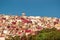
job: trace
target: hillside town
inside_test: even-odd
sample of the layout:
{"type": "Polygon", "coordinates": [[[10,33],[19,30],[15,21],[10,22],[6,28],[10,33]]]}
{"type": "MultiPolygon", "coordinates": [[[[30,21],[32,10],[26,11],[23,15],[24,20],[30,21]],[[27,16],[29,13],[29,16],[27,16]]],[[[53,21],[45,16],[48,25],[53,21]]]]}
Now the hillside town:
{"type": "Polygon", "coordinates": [[[36,32],[43,30],[43,28],[47,28],[50,29],[54,27],[55,28],[58,30],[60,30],[60,19],[55,17],[47,17],[33,16],[27,16],[23,13],[22,12],[22,16],[19,16],[15,15],[17,16],[10,15],[12,16],[8,15],[0,15],[0,37],[7,37],[9,35],[16,36],[14,35],[19,35],[21,37],[24,35],[28,36],[29,35],[34,35],[38,33],[36,32]]]}

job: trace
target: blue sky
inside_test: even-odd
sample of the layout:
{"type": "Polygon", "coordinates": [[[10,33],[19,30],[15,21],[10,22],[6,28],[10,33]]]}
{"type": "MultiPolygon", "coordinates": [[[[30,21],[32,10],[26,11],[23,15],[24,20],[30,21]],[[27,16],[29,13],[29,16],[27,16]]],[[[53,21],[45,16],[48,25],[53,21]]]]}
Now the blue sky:
{"type": "Polygon", "coordinates": [[[0,14],[4,14],[13,15],[17,15],[15,14],[20,15],[21,15],[22,12],[25,12],[27,16],[31,16],[29,15],[36,16],[46,16],[55,17],[59,17],[60,19],[60,0],[0,0],[0,14]]]}

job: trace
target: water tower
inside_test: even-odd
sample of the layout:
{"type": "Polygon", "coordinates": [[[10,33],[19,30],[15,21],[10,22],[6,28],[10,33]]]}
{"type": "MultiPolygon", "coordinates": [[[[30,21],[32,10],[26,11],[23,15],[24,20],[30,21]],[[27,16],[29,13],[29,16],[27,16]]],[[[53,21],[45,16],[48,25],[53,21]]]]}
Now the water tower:
{"type": "Polygon", "coordinates": [[[26,16],[24,11],[22,14],[22,16],[26,16]]]}

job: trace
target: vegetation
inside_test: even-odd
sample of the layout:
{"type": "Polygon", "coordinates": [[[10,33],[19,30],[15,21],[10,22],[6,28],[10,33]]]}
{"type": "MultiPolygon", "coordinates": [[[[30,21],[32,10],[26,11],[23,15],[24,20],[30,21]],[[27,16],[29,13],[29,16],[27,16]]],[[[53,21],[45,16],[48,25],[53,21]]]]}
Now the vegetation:
{"type": "MultiPolygon", "coordinates": [[[[60,31],[54,28],[50,29],[43,29],[43,30],[38,33],[40,34],[34,35],[29,35],[27,38],[26,36],[22,37],[22,39],[20,39],[20,37],[19,36],[11,37],[10,36],[10,40],[56,40],[60,40],[60,31]]],[[[7,40],[7,39],[6,38],[6,40],[7,40]]],[[[9,39],[8,38],[8,40],[9,40],[9,39]]]]}

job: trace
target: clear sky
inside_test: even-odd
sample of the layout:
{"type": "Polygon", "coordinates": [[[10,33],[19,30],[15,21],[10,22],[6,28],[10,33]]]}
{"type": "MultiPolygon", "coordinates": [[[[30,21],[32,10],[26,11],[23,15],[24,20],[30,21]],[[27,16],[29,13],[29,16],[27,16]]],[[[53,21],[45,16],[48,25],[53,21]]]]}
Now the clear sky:
{"type": "Polygon", "coordinates": [[[5,14],[14,15],[18,14],[16,15],[21,15],[22,12],[25,12],[27,16],[31,16],[29,15],[36,16],[45,16],[56,17],[60,17],[60,0],[0,0],[0,14],[5,14]]]}

